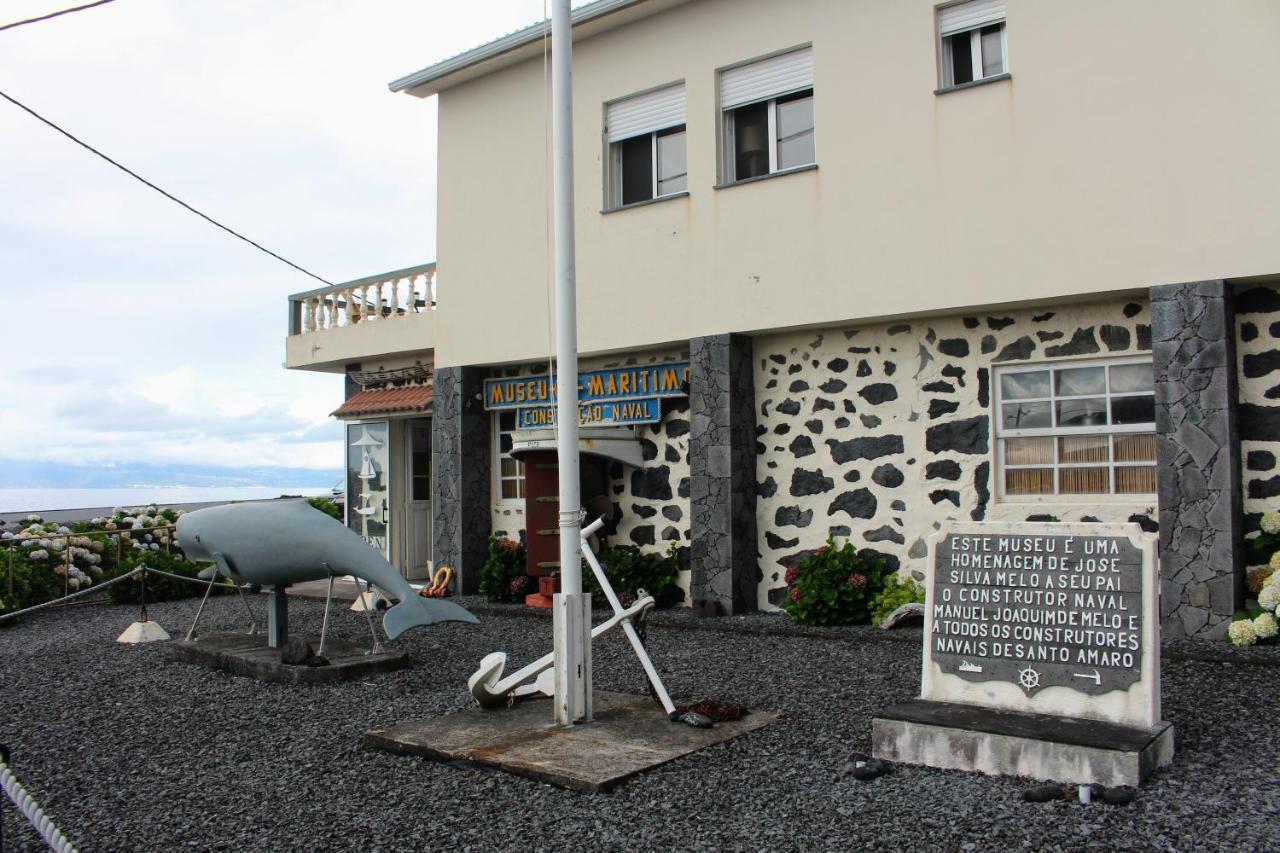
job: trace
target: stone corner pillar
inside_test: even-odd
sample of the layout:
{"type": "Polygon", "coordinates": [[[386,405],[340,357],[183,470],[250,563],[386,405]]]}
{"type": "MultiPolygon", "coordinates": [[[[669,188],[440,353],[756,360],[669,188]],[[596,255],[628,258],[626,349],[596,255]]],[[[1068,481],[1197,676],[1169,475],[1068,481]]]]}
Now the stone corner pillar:
{"type": "Polygon", "coordinates": [[[435,566],[448,565],[455,570],[460,594],[479,593],[480,569],[487,555],[487,540],[491,530],[490,419],[484,410],[482,397],[484,370],[472,367],[436,368],[432,407],[432,504],[433,560],[435,566]]]}
{"type": "Polygon", "coordinates": [[[1232,615],[1243,603],[1243,532],[1240,447],[1237,436],[1237,385],[1235,335],[1231,284],[1216,280],[1158,286],[1151,289],[1152,342],[1155,385],[1162,627],[1165,638],[1203,634],[1222,635],[1232,615]]]}
{"type": "Polygon", "coordinates": [[[762,577],[758,561],[755,477],[755,416],[752,338],[742,335],[719,335],[690,339],[690,428],[689,443],[690,481],[691,591],[694,602],[714,602],[714,613],[733,614],[757,610],[757,587],[762,577]]]}

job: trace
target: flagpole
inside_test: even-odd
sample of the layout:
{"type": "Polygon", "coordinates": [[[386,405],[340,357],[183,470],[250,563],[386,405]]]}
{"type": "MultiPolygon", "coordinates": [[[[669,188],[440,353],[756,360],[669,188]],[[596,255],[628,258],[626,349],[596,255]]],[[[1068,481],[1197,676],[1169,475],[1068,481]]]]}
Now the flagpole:
{"type": "Polygon", "coordinates": [[[578,426],[578,375],[576,318],[576,284],[572,120],[572,48],[570,0],[552,0],[552,88],[554,259],[557,347],[557,405],[560,565],[561,592],[554,597],[553,614],[555,694],[555,723],[568,726],[591,717],[590,620],[589,597],[582,594],[580,543],[580,506],[578,426]]]}

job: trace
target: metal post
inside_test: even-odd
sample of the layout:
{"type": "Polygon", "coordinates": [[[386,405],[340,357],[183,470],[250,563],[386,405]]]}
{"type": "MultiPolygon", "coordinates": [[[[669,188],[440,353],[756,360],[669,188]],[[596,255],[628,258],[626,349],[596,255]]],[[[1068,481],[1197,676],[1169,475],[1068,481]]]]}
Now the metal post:
{"type": "Polygon", "coordinates": [[[334,575],[330,571],[326,601],[323,617],[321,634],[317,654],[322,655],[324,651],[325,642],[327,631],[327,623],[328,623],[334,583],[334,575]]]}
{"type": "Polygon", "coordinates": [[[275,585],[269,595],[268,618],[268,648],[281,648],[287,640],[288,623],[286,585],[275,585]]]}
{"type": "Polygon", "coordinates": [[[558,471],[561,593],[554,598],[553,629],[555,664],[555,723],[566,726],[590,717],[590,675],[588,666],[590,641],[590,606],[582,593],[579,547],[581,522],[580,509],[578,427],[579,419],[576,320],[576,282],[572,121],[572,42],[570,0],[552,0],[552,86],[554,262],[556,293],[558,471]]]}

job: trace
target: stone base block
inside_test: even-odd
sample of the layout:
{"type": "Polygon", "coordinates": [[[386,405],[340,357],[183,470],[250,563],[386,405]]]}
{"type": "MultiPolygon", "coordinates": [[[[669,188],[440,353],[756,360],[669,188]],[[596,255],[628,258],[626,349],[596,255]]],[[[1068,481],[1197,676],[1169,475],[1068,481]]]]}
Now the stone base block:
{"type": "MultiPolygon", "coordinates": [[[[280,662],[280,649],[268,647],[265,635],[215,633],[201,636],[192,641],[178,640],[171,647],[175,659],[265,681],[290,684],[331,683],[359,679],[373,674],[405,668],[412,664],[409,655],[398,652],[370,653],[370,648],[332,640],[326,642],[323,656],[330,661],[327,666],[287,665],[280,662]]],[[[318,639],[311,639],[312,648],[318,648],[318,639]]]]}
{"type": "Polygon", "coordinates": [[[1002,775],[1021,776],[1070,784],[1139,785],[1157,768],[1171,763],[1174,751],[1173,726],[1164,722],[1152,729],[1139,729],[1093,720],[1003,711],[958,704],[916,700],[888,708],[872,720],[872,755],[882,760],[1002,775]]]}

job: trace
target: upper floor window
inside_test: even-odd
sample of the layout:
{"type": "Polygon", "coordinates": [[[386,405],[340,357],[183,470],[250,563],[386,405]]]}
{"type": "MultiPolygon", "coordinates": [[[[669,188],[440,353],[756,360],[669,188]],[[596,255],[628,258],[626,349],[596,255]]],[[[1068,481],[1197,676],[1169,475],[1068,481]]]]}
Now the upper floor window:
{"type": "Polygon", "coordinates": [[[1004,496],[1059,495],[1150,495],[1156,492],[1156,456],[1153,371],[1150,357],[996,368],[996,434],[1004,496]]]}
{"type": "Polygon", "coordinates": [[[606,207],[613,208],[680,193],[687,191],[687,167],[685,123],[686,103],[685,85],[681,83],[610,103],[606,106],[607,138],[609,146],[610,180],[606,207]]]}
{"type": "Polygon", "coordinates": [[[937,10],[938,29],[941,42],[941,88],[951,87],[1005,74],[1007,70],[1005,34],[1005,0],[967,0],[942,7],[937,10]]]}
{"type": "Polygon", "coordinates": [[[724,70],[720,76],[720,94],[723,123],[724,154],[722,162],[722,177],[727,184],[816,163],[814,120],[812,48],[807,47],[724,70]]]}

